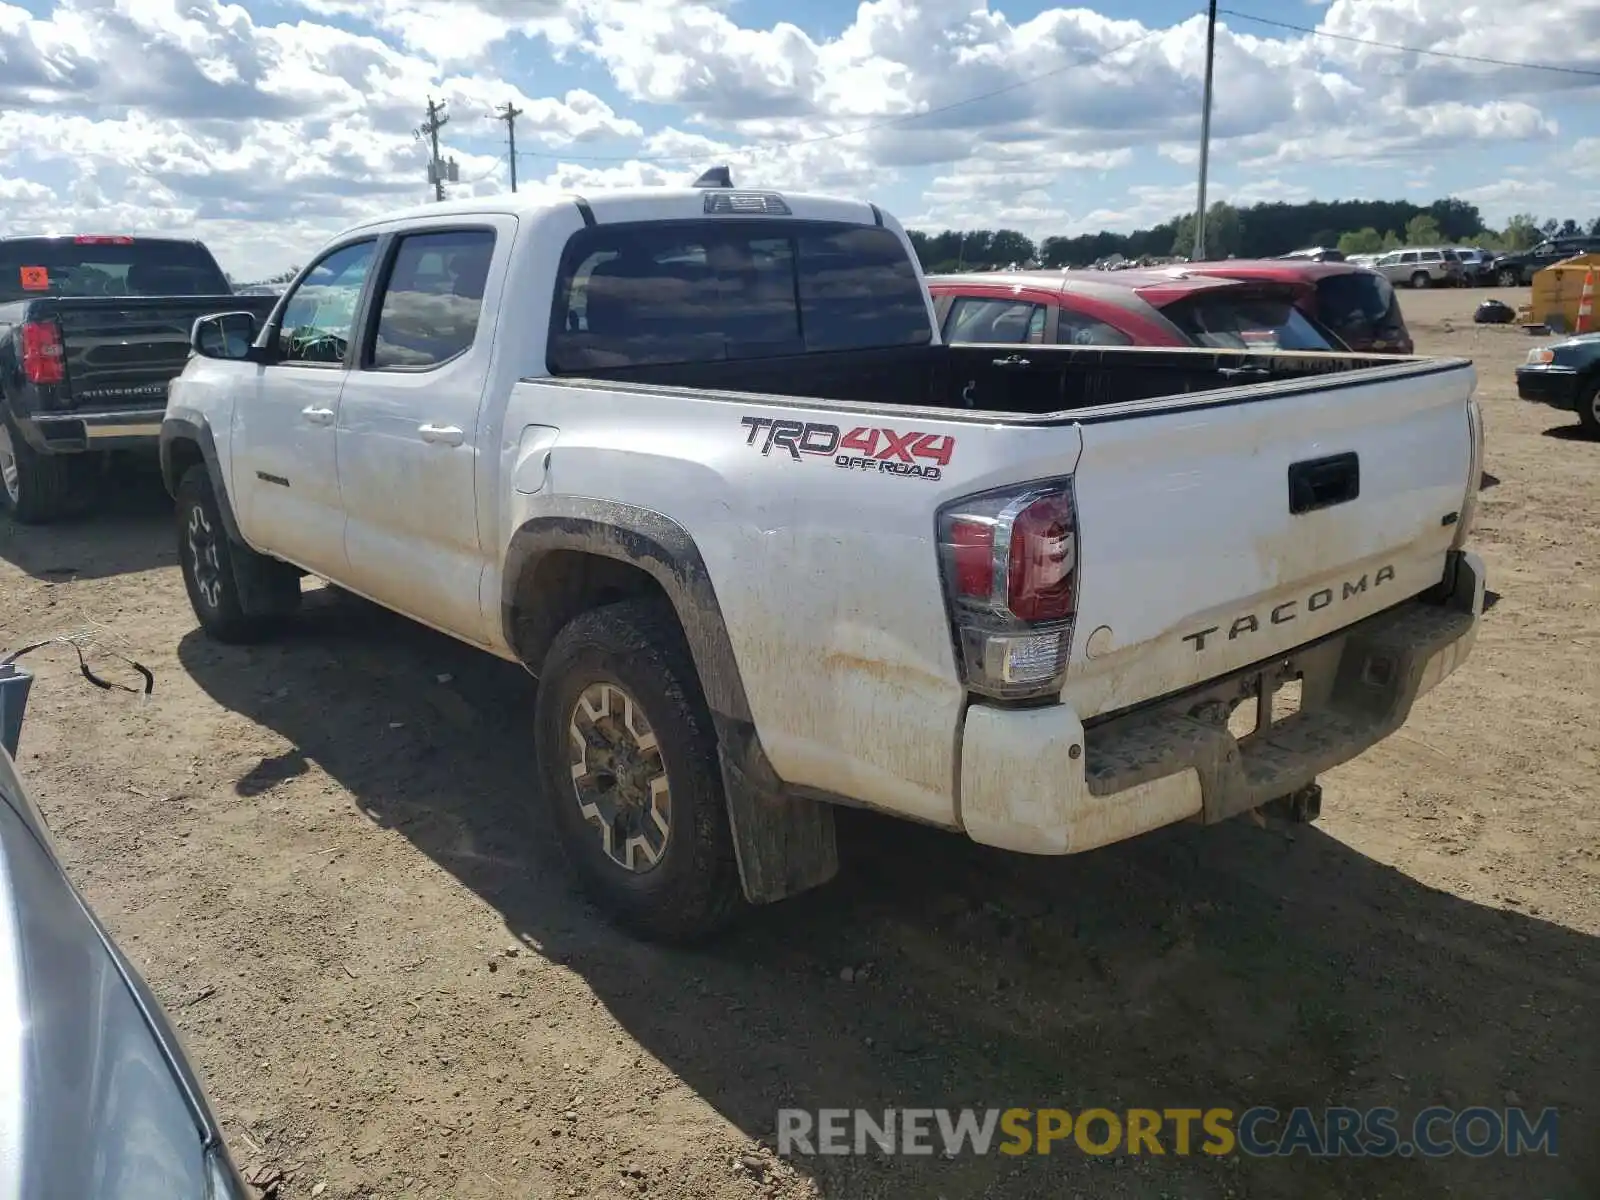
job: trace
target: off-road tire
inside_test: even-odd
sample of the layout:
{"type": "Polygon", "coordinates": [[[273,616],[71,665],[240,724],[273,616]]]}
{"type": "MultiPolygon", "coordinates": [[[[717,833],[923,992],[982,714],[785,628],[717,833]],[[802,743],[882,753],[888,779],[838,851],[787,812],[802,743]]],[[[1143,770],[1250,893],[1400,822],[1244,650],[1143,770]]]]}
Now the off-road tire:
{"type": "Polygon", "coordinates": [[[1595,376],[1580,384],[1576,398],[1576,409],[1582,428],[1592,438],[1600,439],[1600,376],[1595,376]]]}
{"type": "Polygon", "coordinates": [[[568,866],[587,895],[619,925],[646,939],[688,943],[723,929],[743,907],[713,724],[688,646],[670,605],[658,598],[634,598],[579,614],[557,634],[540,669],[535,716],[540,808],[568,866]],[[607,854],[599,826],[583,817],[573,774],[572,722],[585,691],[602,683],[620,689],[637,705],[655,738],[670,793],[670,832],[657,862],[641,873],[620,864],[607,854]]]}
{"type": "Polygon", "coordinates": [[[66,517],[80,514],[92,507],[95,497],[97,456],[86,454],[42,454],[29,445],[9,415],[0,413],[1,430],[0,457],[8,460],[15,473],[14,479],[0,481],[0,506],[8,508],[19,523],[33,525],[44,524],[66,517]]]}
{"type": "Polygon", "coordinates": [[[295,567],[256,552],[229,537],[207,468],[198,464],[184,473],[177,490],[175,509],[181,569],[191,605],[204,631],[213,639],[228,644],[244,644],[262,641],[273,636],[299,607],[301,597],[300,574],[295,567]]]}

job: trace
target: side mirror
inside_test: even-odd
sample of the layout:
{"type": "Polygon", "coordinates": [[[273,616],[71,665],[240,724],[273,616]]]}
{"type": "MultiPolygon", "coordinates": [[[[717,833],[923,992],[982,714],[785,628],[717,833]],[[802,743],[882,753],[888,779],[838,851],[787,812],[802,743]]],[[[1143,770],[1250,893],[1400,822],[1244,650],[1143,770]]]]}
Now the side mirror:
{"type": "Polygon", "coordinates": [[[2,663],[0,667],[0,744],[13,759],[16,754],[24,715],[33,676],[11,663],[2,663]]]}
{"type": "Polygon", "coordinates": [[[211,359],[238,360],[248,359],[259,331],[258,320],[252,312],[239,311],[211,315],[199,318],[194,322],[191,332],[191,348],[198,355],[211,359]]]}

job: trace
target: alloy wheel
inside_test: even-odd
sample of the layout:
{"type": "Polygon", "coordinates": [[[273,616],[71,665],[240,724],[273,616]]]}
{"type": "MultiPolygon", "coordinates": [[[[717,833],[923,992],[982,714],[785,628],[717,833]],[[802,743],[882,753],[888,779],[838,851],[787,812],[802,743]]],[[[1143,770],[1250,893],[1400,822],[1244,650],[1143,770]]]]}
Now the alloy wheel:
{"type": "Polygon", "coordinates": [[[604,854],[622,869],[638,874],[652,870],[661,862],[671,838],[671,801],[669,780],[657,738],[642,707],[625,689],[611,682],[596,682],[582,691],[569,714],[570,768],[576,803],[584,820],[596,828],[604,854]]]}
{"type": "Polygon", "coordinates": [[[220,608],[222,595],[222,571],[220,562],[219,541],[212,523],[201,505],[191,505],[188,518],[186,541],[196,588],[207,606],[213,610],[220,608]]]}
{"type": "Polygon", "coordinates": [[[20,482],[16,451],[10,430],[4,423],[0,423],[0,484],[9,502],[14,506],[20,501],[20,482]]]}

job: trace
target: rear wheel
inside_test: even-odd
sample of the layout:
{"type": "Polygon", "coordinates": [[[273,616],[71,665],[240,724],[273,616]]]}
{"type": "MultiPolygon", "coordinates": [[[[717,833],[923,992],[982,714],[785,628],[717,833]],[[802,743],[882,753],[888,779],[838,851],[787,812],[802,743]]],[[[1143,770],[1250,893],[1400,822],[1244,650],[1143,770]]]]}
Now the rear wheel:
{"type": "Polygon", "coordinates": [[[223,643],[250,643],[270,637],[299,606],[301,593],[299,573],[294,567],[251,550],[228,536],[209,475],[204,465],[193,466],[183,475],[177,492],[176,513],[182,573],[191,604],[206,634],[223,643]]]}
{"type": "Polygon", "coordinates": [[[26,524],[41,524],[85,511],[92,504],[94,495],[94,462],[91,456],[81,454],[43,455],[30,446],[8,416],[0,415],[0,501],[10,508],[17,521],[26,524]]]}
{"type": "Polygon", "coordinates": [[[564,856],[586,893],[621,925],[644,937],[675,941],[693,940],[722,928],[738,911],[741,899],[713,726],[687,644],[670,606],[660,599],[639,597],[581,613],[558,634],[541,668],[535,717],[541,799],[564,856]]]}
{"type": "Polygon", "coordinates": [[[1580,388],[1576,406],[1581,425],[1591,437],[1600,438],[1600,376],[1590,380],[1580,388]]]}
{"type": "Polygon", "coordinates": [[[1430,284],[1431,280],[1427,272],[1423,271],[1419,271],[1414,273],[1411,279],[1411,286],[1416,289],[1426,289],[1430,284]]]}

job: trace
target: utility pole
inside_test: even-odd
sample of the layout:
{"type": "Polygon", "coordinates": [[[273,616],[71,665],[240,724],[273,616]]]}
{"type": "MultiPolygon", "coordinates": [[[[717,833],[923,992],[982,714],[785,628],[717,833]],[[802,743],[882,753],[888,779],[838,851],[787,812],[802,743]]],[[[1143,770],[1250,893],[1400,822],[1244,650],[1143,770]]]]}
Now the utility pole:
{"type": "Polygon", "coordinates": [[[435,187],[436,201],[441,202],[445,199],[444,187],[446,169],[440,155],[438,131],[451,119],[444,112],[444,102],[434,102],[430,96],[427,103],[427,120],[414,132],[414,136],[429,139],[431,146],[429,176],[435,187]]]}
{"type": "Polygon", "coordinates": [[[517,192],[517,166],[515,136],[515,120],[523,114],[523,110],[516,108],[509,101],[501,109],[495,110],[494,119],[505,121],[508,130],[510,173],[510,186],[513,193],[517,192]]]}
{"type": "Polygon", "coordinates": [[[1203,261],[1206,256],[1206,216],[1210,126],[1213,94],[1214,49],[1217,12],[1217,0],[1210,0],[1209,6],[1206,49],[1206,58],[1199,166],[1198,197],[1194,226],[1194,245],[1192,261],[1203,261]]]}

